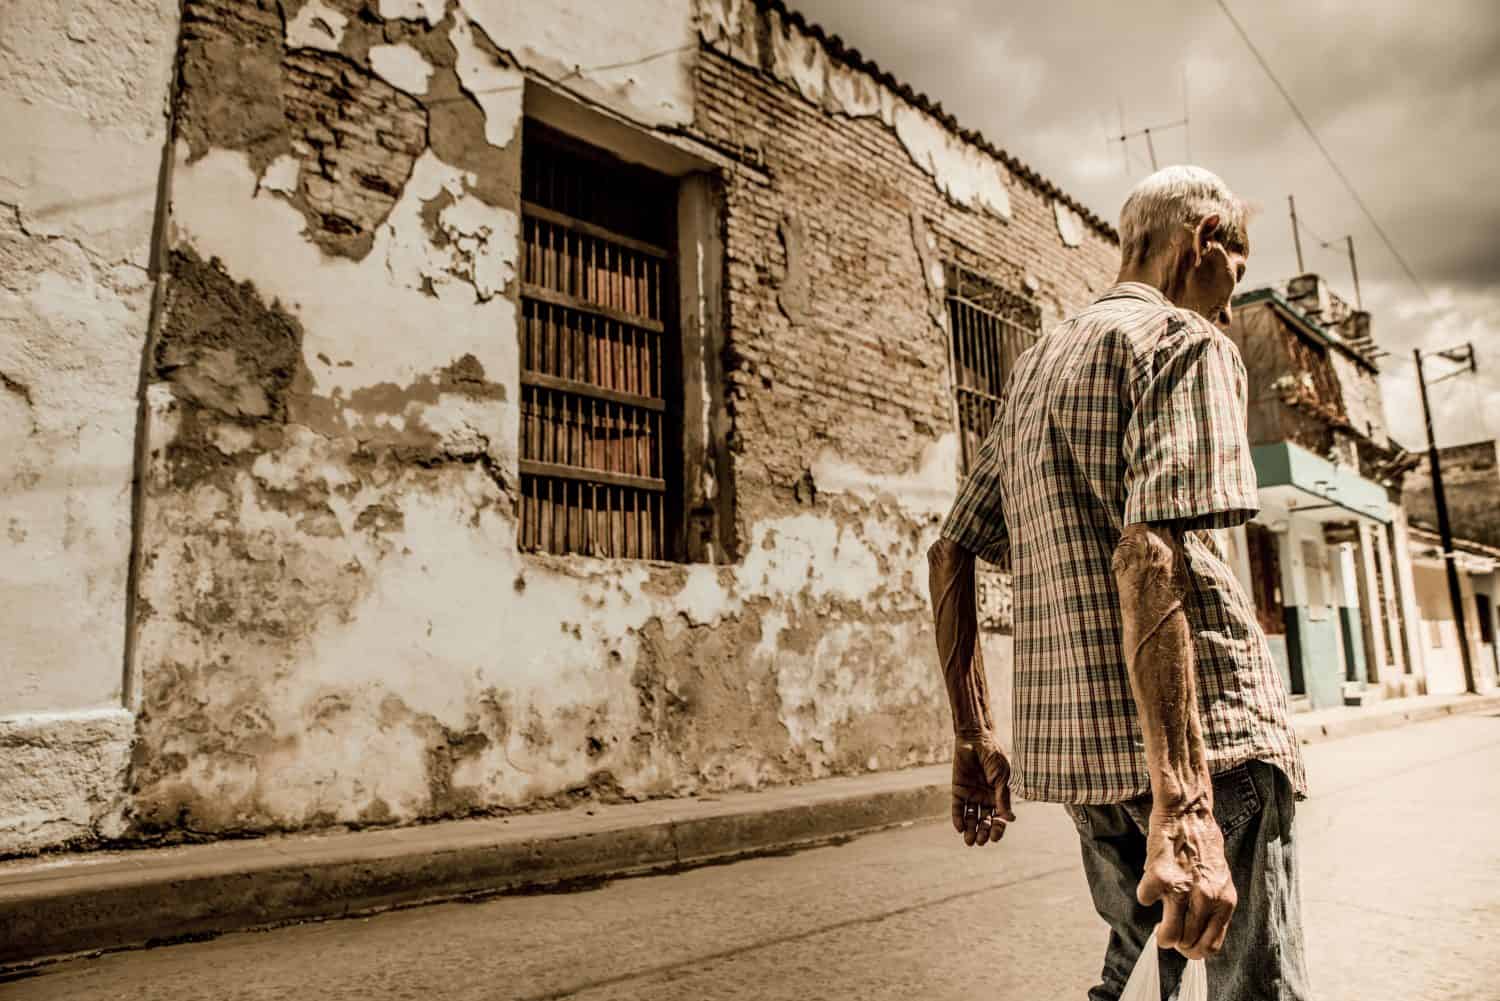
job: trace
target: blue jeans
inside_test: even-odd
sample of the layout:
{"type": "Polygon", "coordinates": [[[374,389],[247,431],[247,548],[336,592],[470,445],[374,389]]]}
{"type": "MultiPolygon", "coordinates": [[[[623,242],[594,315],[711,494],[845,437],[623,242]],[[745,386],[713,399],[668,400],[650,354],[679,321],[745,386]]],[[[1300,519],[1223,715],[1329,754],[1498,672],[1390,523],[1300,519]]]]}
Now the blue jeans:
{"type": "MultiPolygon", "coordinates": [[[[1306,1001],[1310,998],[1301,923],[1300,896],[1294,834],[1295,797],[1289,782],[1279,768],[1254,760],[1213,777],[1214,814],[1224,834],[1226,856],[1239,899],[1222,952],[1206,963],[1211,1001],[1306,1001]]],[[[1146,940],[1161,919],[1161,906],[1140,907],[1135,892],[1144,870],[1150,796],[1117,805],[1066,807],[1081,835],[1083,860],[1096,910],[1111,928],[1101,982],[1088,993],[1089,1001],[1117,1001],[1146,940]]],[[[1163,1001],[1175,999],[1185,960],[1175,949],[1160,952],[1163,1001]]]]}

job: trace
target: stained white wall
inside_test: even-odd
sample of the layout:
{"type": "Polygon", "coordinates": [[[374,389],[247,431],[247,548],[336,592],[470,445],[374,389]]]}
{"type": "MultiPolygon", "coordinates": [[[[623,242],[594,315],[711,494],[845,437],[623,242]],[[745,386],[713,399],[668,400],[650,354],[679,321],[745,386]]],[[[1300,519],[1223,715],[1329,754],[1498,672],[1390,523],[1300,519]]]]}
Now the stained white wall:
{"type": "Polygon", "coordinates": [[[122,708],[126,592],[139,377],[151,299],[148,265],[166,128],[165,103],[177,32],[176,0],[83,0],[65,4],[12,2],[0,5],[0,236],[0,516],[4,554],[0,585],[0,852],[57,843],[96,832],[117,806],[131,731],[131,717],[122,708]]]}

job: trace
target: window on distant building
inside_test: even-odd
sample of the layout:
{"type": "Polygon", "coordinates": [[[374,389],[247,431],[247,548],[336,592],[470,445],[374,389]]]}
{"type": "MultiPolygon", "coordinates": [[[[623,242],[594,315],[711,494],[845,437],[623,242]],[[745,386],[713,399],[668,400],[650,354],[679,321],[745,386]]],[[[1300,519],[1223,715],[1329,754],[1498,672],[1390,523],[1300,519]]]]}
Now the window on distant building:
{"type": "Polygon", "coordinates": [[[680,559],[681,492],[680,417],[682,406],[674,258],[677,182],[528,122],[522,157],[522,245],[520,333],[521,403],[521,547],[528,550],[638,559],[680,559]]]}
{"type": "Polygon", "coordinates": [[[1494,619],[1489,595],[1481,593],[1474,594],[1481,645],[1493,645],[1495,641],[1494,619]]]}
{"type": "Polygon", "coordinates": [[[961,440],[962,471],[967,472],[994,419],[1002,390],[1020,354],[1038,339],[1040,332],[1040,310],[1031,299],[1004,289],[982,276],[951,262],[945,269],[947,310],[955,377],[954,384],[961,440]]]}

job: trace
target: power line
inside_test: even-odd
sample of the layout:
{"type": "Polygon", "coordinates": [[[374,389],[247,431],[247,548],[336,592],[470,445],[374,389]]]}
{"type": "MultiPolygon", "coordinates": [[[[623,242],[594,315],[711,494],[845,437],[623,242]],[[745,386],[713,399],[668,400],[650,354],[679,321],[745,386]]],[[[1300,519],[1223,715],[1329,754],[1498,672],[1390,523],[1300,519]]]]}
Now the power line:
{"type": "Polygon", "coordinates": [[[1331,154],[1287,90],[1277,77],[1264,57],[1236,18],[1225,0],[1217,0],[1219,6],[1262,68],[1281,94],[1294,114],[1392,255],[1418,290],[1430,301],[1430,294],[1380,225],[1373,214],[1331,154]]]}

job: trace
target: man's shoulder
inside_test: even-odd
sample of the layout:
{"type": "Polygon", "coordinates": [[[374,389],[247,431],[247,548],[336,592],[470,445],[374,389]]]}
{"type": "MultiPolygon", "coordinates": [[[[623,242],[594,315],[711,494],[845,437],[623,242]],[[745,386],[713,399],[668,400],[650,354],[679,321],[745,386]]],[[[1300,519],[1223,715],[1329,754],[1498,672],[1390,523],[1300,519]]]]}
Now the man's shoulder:
{"type": "Polygon", "coordinates": [[[1239,359],[1239,349],[1231,337],[1197,312],[1168,303],[1129,300],[1122,302],[1096,302],[1078,315],[1077,321],[1088,326],[1095,335],[1116,341],[1129,349],[1134,361],[1148,368],[1154,358],[1207,348],[1225,352],[1239,359]]]}

